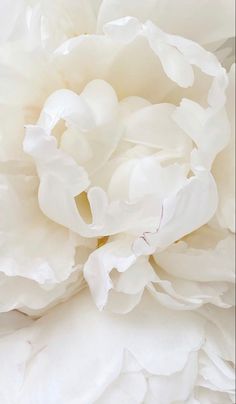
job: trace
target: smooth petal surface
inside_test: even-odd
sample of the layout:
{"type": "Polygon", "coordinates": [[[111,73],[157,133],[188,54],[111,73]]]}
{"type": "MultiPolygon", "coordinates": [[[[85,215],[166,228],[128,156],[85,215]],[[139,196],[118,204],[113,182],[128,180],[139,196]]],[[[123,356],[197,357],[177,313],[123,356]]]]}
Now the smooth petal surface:
{"type": "Polygon", "coordinates": [[[91,302],[88,292],[84,291],[80,296],[73,299],[68,303],[55,309],[47,316],[36,322],[34,326],[12,334],[10,339],[1,338],[0,342],[1,372],[1,396],[10,398],[14,402],[27,404],[37,399],[39,403],[45,403],[45,397],[49,404],[57,402],[71,404],[79,400],[82,403],[95,402],[107,387],[120,373],[124,357],[124,350],[129,351],[142,368],[155,375],[169,375],[179,371],[185,367],[190,353],[199,349],[203,341],[203,322],[197,315],[186,313],[177,314],[157,306],[151,298],[146,296],[141,305],[126,317],[104,313],[99,313],[91,302]],[[14,356],[9,354],[9,350],[14,340],[15,347],[14,356]],[[10,369],[15,373],[16,380],[8,379],[10,369]],[[67,372],[73,365],[74,373],[67,372]],[[61,351],[61,343],[65,349],[61,351]],[[33,383],[37,379],[39,383],[33,383]]]}

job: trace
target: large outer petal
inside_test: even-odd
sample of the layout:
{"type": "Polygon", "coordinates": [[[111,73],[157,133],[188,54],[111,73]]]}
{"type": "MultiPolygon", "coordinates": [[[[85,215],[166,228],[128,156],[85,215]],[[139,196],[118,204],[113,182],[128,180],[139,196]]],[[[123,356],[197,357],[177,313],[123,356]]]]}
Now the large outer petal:
{"type": "Polygon", "coordinates": [[[98,399],[105,389],[120,373],[125,350],[131,352],[140,367],[155,375],[170,375],[183,369],[188,361],[189,354],[200,349],[204,336],[202,319],[193,313],[174,313],[156,305],[152,298],[145,296],[141,304],[131,313],[124,317],[103,312],[99,313],[92,303],[88,292],[85,291],[69,302],[56,308],[32,326],[0,340],[1,375],[0,394],[12,404],[32,404],[36,399],[38,404],[73,404],[78,402],[82,404],[89,404],[98,399]]]}

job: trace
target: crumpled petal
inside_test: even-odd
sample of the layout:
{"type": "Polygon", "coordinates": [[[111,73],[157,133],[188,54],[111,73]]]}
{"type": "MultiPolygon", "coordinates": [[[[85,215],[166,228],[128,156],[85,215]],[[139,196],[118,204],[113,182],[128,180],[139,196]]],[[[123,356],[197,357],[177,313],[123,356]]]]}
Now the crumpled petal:
{"type": "Polygon", "coordinates": [[[144,24],[144,32],[149,42],[150,47],[159,58],[163,68],[167,76],[181,87],[186,88],[192,86],[194,81],[194,73],[192,67],[187,58],[182,55],[177,48],[170,45],[168,39],[153,23],[148,21],[148,22],[144,24]]]}
{"type": "Polygon", "coordinates": [[[0,304],[0,312],[6,311],[18,308],[26,312],[31,309],[36,311],[44,308],[67,293],[68,286],[74,282],[78,283],[72,289],[78,288],[82,281],[81,273],[74,273],[76,269],[75,255],[77,246],[82,243],[79,237],[68,230],[48,220],[39,209],[37,198],[38,180],[35,176],[26,176],[19,173],[15,174],[0,174],[1,211],[6,213],[1,221],[0,252],[0,287],[1,291],[0,304]]]}
{"type": "Polygon", "coordinates": [[[90,290],[97,305],[100,310],[105,306],[107,299],[109,290],[112,288],[112,283],[109,274],[114,267],[120,272],[126,271],[136,260],[135,256],[132,252],[130,248],[130,243],[125,240],[119,240],[113,241],[98,249],[90,255],[90,256],[84,267],[84,276],[90,288],[90,290]]]}
{"type": "Polygon", "coordinates": [[[38,125],[51,133],[51,131],[60,119],[65,120],[68,125],[76,126],[83,131],[87,131],[96,126],[103,124],[112,119],[115,114],[117,103],[117,98],[115,92],[109,84],[101,80],[94,80],[88,84],[79,96],[72,91],[64,89],[56,91],[47,99],[38,121],[38,125]]]}
{"type": "MultiPolygon", "coordinates": [[[[214,78],[208,99],[211,108],[205,109],[194,102],[189,100],[183,100],[179,108],[174,112],[173,116],[175,120],[179,125],[196,143],[204,161],[207,167],[211,165],[216,156],[227,144],[229,140],[229,126],[227,117],[223,108],[221,108],[225,100],[225,89],[227,85],[227,78],[225,72],[214,55],[206,51],[197,44],[184,38],[172,35],[168,35],[163,32],[156,26],[152,22],[148,21],[143,26],[143,30],[140,35],[144,35],[149,42],[150,46],[160,59],[165,72],[170,79],[178,83],[179,86],[185,87],[192,86],[194,79],[193,73],[191,65],[196,65],[200,70],[214,78]]],[[[130,21],[137,21],[134,18],[129,20],[125,19],[116,21],[109,23],[109,28],[113,25],[116,34],[115,28],[120,29],[120,36],[130,21]]],[[[114,39],[114,32],[109,29],[108,33],[114,39]]]]}
{"type": "MultiPolygon", "coordinates": [[[[178,91],[175,81],[187,88],[193,81],[193,76],[191,64],[196,65],[202,70],[213,75],[213,70],[220,70],[220,65],[215,57],[195,43],[175,35],[167,35],[150,21],[142,25],[136,17],[125,17],[105,24],[103,30],[107,35],[96,35],[82,36],[68,40],[55,51],[55,60],[56,64],[62,72],[70,86],[80,92],[85,84],[93,78],[105,79],[111,83],[120,99],[125,97],[134,95],[144,97],[154,102],[159,102],[164,100],[172,101],[172,97],[168,98],[171,93],[178,91]],[[169,80],[162,68],[158,55],[162,58],[164,68],[173,81],[169,80]],[[72,68],[76,64],[80,72],[74,72],[72,68]],[[183,71],[183,67],[189,73],[183,71]]],[[[205,95],[207,83],[205,76],[201,76],[190,95],[197,101],[205,95]]],[[[177,95],[177,99],[181,100],[183,93],[177,95]]],[[[199,76],[197,71],[195,79],[199,76]]]]}
{"type": "Polygon", "coordinates": [[[166,74],[169,78],[180,86],[185,88],[193,85],[194,79],[194,75],[192,65],[199,67],[201,71],[211,76],[217,76],[222,70],[220,64],[215,56],[205,50],[199,45],[187,39],[174,35],[166,34],[150,21],[145,22],[145,24],[141,24],[136,18],[130,17],[116,20],[109,23],[104,26],[104,32],[115,41],[120,41],[125,43],[134,41],[135,37],[144,36],[147,40],[151,49],[157,55],[166,74]],[[132,35],[127,36],[123,34],[132,26],[132,35]]]}
{"type": "Polygon", "coordinates": [[[54,282],[58,282],[66,279],[72,271],[74,260],[75,247],[77,242],[75,235],[51,222],[45,217],[41,213],[37,205],[37,200],[35,197],[35,190],[37,190],[37,179],[32,177],[12,176],[1,176],[1,197],[2,211],[8,212],[1,224],[1,271],[10,276],[20,275],[36,281],[40,283],[54,282]],[[28,246],[27,256],[25,253],[25,242],[28,246]],[[22,241],[22,234],[25,235],[22,241]],[[28,242],[25,240],[28,236],[28,242]]]}
{"type": "Polygon", "coordinates": [[[74,198],[78,195],[87,190],[89,183],[87,174],[83,167],[78,166],[74,160],[57,147],[56,139],[38,126],[31,126],[27,128],[27,133],[24,144],[25,151],[31,155],[35,160],[38,172],[41,179],[39,190],[39,203],[42,210],[46,215],[58,223],[63,225],[80,234],[86,235],[87,237],[116,233],[123,228],[131,227],[133,223],[137,223],[137,217],[147,218],[142,213],[144,209],[148,211],[150,216],[147,220],[155,216],[159,209],[156,197],[149,201],[147,207],[145,197],[136,203],[131,204],[127,201],[113,201],[110,205],[106,194],[103,189],[96,187],[90,188],[88,192],[88,200],[90,205],[93,221],[90,225],[85,223],[78,210],[74,198]],[[55,210],[55,199],[58,202],[55,210]],[[131,209],[133,204],[136,209],[131,209]],[[132,212],[132,216],[128,215],[132,212]]]}
{"type": "Polygon", "coordinates": [[[76,126],[85,131],[91,129],[95,124],[92,113],[87,104],[84,100],[72,91],[66,89],[62,89],[55,92],[48,98],[41,113],[38,121],[38,125],[42,128],[46,130],[48,135],[59,121],[61,119],[65,120],[66,123],[76,126]]]}
{"type": "Polygon", "coordinates": [[[84,275],[90,288],[94,301],[101,310],[105,306],[113,312],[125,313],[130,311],[139,303],[145,288],[154,296],[159,303],[173,310],[187,310],[196,309],[208,303],[224,308],[229,308],[231,304],[228,300],[227,294],[230,290],[230,285],[235,281],[234,266],[234,240],[233,236],[206,227],[186,237],[185,240],[174,244],[160,253],[154,253],[153,260],[143,256],[137,258],[133,253],[132,239],[120,239],[112,241],[95,251],[89,258],[84,267],[84,275]],[[176,269],[176,262],[179,263],[176,269]]]}
{"type": "Polygon", "coordinates": [[[224,99],[224,92],[226,84],[225,83],[218,95],[220,99],[214,98],[214,102],[216,104],[206,109],[203,108],[198,104],[190,100],[184,99],[182,101],[179,108],[176,109],[173,114],[173,118],[178,124],[192,139],[198,147],[198,155],[205,166],[210,168],[217,154],[225,148],[229,141],[230,128],[227,116],[224,108],[219,108],[218,103],[222,104],[224,99]],[[190,115],[192,119],[189,119],[190,115]]]}
{"type": "Polygon", "coordinates": [[[157,232],[146,232],[146,240],[140,238],[136,240],[134,248],[138,255],[143,253],[148,254],[152,253],[157,249],[163,249],[177,240],[200,227],[209,221],[216,211],[218,200],[216,186],[213,177],[208,171],[203,170],[195,173],[196,175],[186,180],[186,184],[175,194],[164,200],[163,205],[163,212],[161,221],[157,232]],[[198,202],[199,199],[198,195],[201,195],[201,206],[198,202]],[[179,219],[181,216],[181,227],[179,224],[179,219]]]}

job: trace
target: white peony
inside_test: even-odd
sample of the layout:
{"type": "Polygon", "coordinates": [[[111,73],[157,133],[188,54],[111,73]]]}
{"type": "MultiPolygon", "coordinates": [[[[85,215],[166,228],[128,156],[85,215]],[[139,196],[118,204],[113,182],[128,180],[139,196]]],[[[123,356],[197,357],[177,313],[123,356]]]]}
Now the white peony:
{"type": "Polygon", "coordinates": [[[234,84],[235,66],[229,66],[232,58],[231,39],[234,34],[234,1],[213,1],[116,0],[1,0],[0,9],[0,208],[0,402],[4,404],[198,404],[226,404],[234,402],[234,341],[233,312],[234,301],[235,161],[234,84]]]}

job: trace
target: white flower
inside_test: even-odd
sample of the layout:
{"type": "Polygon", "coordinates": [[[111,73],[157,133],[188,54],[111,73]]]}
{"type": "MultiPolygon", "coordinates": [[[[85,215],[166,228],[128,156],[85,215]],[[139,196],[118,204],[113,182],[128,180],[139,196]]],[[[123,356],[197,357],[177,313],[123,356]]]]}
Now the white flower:
{"type": "Polygon", "coordinates": [[[2,0],[0,6],[0,353],[0,401],[4,404],[172,404],[233,403],[233,374],[234,238],[234,131],[234,66],[226,70],[231,58],[227,40],[234,35],[233,0],[200,2],[196,0],[172,2],[165,0],[55,0],[2,0]]]}

